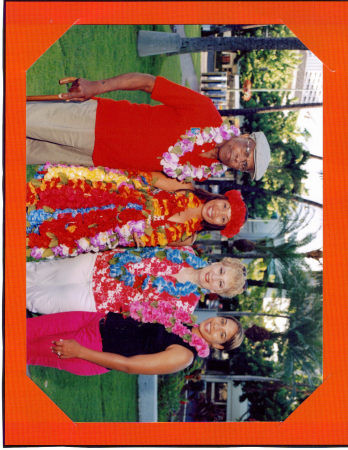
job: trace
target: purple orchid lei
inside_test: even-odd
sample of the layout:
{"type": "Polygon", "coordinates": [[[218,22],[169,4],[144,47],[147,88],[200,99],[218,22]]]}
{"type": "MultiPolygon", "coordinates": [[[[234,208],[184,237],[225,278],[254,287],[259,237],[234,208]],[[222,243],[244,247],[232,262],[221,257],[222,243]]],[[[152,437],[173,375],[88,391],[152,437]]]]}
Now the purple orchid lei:
{"type": "Polygon", "coordinates": [[[194,179],[198,180],[212,176],[220,176],[224,174],[229,167],[221,163],[214,163],[210,166],[203,165],[198,167],[193,166],[190,162],[183,164],[180,163],[180,157],[186,153],[194,150],[195,145],[201,146],[206,143],[214,142],[218,144],[228,140],[233,136],[240,136],[240,130],[236,127],[228,123],[224,123],[219,127],[206,127],[201,132],[199,128],[191,128],[186,134],[181,136],[181,139],[177,141],[175,145],[169,147],[168,151],[163,154],[160,164],[163,166],[163,170],[165,174],[172,178],[176,178],[180,181],[184,180],[188,182],[194,179]]]}

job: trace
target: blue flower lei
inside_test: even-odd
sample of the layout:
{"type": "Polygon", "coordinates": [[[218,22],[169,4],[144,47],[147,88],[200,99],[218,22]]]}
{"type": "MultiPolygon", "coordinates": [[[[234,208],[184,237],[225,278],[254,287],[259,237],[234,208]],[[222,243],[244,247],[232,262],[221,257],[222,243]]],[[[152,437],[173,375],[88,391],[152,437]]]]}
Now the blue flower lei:
{"type": "MultiPolygon", "coordinates": [[[[135,276],[128,271],[125,267],[127,263],[135,263],[140,262],[144,259],[148,259],[154,257],[161,259],[165,259],[178,264],[185,262],[194,269],[199,269],[209,265],[206,261],[187,251],[168,248],[154,247],[148,248],[125,250],[124,252],[116,254],[110,261],[110,276],[123,282],[125,285],[133,287],[135,280],[135,276]]],[[[174,297],[179,298],[188,295],[192,293],[198,296],[201,296],[209,291],[202,288],[191,282],[178,282],[167,281],[161,276],[156,277],[148,275],[143,282],[141,290],[145,290],[148,286],[151,279],[152,284],[160,293],[164,291],[174,297]]]]}

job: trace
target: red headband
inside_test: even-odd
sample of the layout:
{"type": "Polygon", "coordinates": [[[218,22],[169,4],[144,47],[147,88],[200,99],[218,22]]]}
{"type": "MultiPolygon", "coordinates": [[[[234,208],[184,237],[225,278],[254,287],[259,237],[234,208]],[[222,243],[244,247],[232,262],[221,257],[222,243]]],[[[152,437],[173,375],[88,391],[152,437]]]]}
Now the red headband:
{"type": "Polygon", "coordinates": [[[241,227],[244,225],[246,216],[247,209],[245,204],[242,198],[242,196],[239,190],[230,190],[223,195],[228,199],[231,209],[231,218],[223,230],[221,230],[221,234],[229,238],[239,233],[241,227]]]}

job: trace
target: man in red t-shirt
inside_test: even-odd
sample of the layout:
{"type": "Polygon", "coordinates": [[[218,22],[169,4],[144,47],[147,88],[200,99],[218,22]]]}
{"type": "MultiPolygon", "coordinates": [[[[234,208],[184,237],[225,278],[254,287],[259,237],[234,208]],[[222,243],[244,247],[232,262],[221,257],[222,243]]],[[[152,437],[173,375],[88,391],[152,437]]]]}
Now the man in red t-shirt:
{"type": "MultiPolygon", "coordinates": [[[[27,102],[27,164],[38,164],[48,161],[111,167],[121,169],[132,169],[161,172],[161,156],[190,128],[219,127],[222,123],[222,118],[209,98],[185,87],[176,84],[160,76],[156,77],[149,74],[129,73],[104,80],[92,81],[77,79],[72,85],[68,93],[59,95],[67,102],[27,102]],[[154,106],[146,104],[134,104],[127,101],[116,101],[94,96],[117,90],[141,90],[151,94],[151,98],[161,103],[154,106]]],[[[268,143],[263,133],[253,133],[252,135],[234,136],[221,144],[208,146],[201,155],[207,166],[218,161],[232,168],[250,173],[253,179],[260,179],[266,170],[270,159],[270,151],[268,143]]]]}

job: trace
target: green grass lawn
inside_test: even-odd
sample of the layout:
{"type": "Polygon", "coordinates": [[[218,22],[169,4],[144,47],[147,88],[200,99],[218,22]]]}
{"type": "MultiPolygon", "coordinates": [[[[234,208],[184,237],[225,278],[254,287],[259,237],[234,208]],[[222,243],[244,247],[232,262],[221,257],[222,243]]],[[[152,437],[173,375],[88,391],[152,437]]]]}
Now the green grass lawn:
{"type": "MultiPolygon", "coordinates": [[[[58,84],[58,79],[69,76],[74,76],[95,80],[112,77],[122,73],[135,72],[150,73],[154,75],[161,75],[177,83],[181,83],[181,72],[179,56],[175,55],[168,56],[164,55],[159,55],[140,58],[137,54],[136,43],[138,30],[143,29],[159,31],[170,31],[170,27],[166,25],[77,25],[72,27],[41,56],[27,72],[27,95],[55,94],[61,92],[66,92],[66,87],[58,84]]],[[[117,100],[123,99],[139,103],[150,103],[150,96],[146,93],[139,91],[116,91],[102,95],[117,100]]]]}
{"type": "Polygon", "coordinates": [[[88,376],[79,376],[71,374],[67,372],[51,368],[33,366],[29,366],[31,377],[34,382],[50,397],[69,418],[75,422],[136,422],[138,418],[137,407],[137,376],[125,374],[120,372],[112,371],[102,375],[88,376]]]}
{"type": "MultiPolygon", "coordinates": [[[[180,60],[178,55],[167,56],[161,55],[142,58],[138,57],[136,48],[137,30],[142,29],[161,31],[170,31],[169,25],[144,26],[130,25],[78,25],[72,27],[41,56],[27,71],[27,95],[55,94],[66,91],[66,87],[58,85],[58,79],[68,76],[83,77],[92,80],[102,79],[129,72],[140,72],[163,76],[177,83],[181,82],[180,60]]],[[[96,421],[116,422],[137,421],[137,376],[114,372],[99,376],[87,377],[79,377],[59,370],[30,366],[33,381],[75,422],[96,421]]],[[[139,103],[150,103],[150,95],[140,91],[121,91],[104,94],[116,100],[123,99],[139,103]]],[[[35,168],[28,168],[27,177],[31,178],[35,168]]]]}

